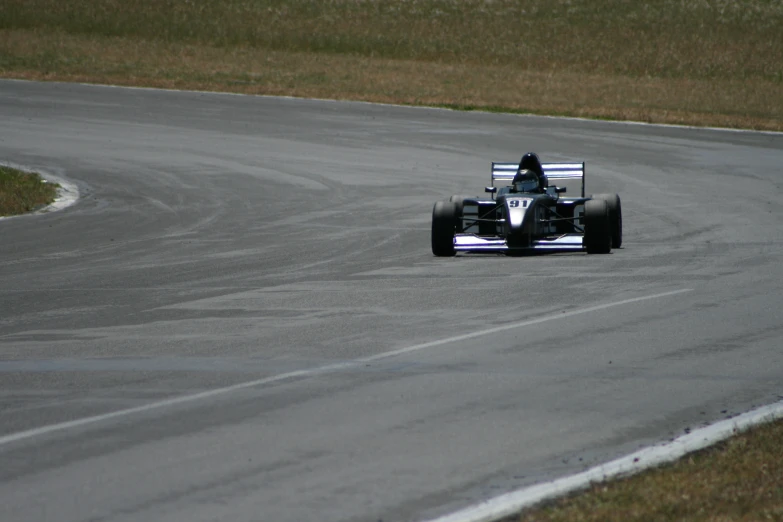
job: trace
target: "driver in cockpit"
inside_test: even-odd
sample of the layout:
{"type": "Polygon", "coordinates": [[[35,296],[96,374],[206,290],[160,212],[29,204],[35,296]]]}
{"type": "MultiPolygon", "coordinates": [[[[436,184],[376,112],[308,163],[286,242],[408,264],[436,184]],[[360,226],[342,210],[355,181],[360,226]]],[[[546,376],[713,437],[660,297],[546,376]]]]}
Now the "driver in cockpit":
{"type": "Polygon", "coordinates": [[[532,170],[524,169],[519,169],[513,179],[510,192],[519,193],[543,193],[546,187],[545,182],[546,178],[532,170]]]}

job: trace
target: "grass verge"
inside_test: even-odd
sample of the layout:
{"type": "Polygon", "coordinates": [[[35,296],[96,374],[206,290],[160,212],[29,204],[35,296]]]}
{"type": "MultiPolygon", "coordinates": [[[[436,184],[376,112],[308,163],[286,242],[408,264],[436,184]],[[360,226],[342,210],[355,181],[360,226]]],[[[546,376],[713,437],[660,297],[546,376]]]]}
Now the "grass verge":
{"type": "Polygon", "coordinates": [[[193,3],[170,0],[73,0],[9,0],[0,4],[0,76],[41,80],[58,80],[383,102],[681,124],[783,130],[783,3],[764,1],[701,0],[697,2],[655,0],[641,4],[619,0],[525,0],[344,0],[287,2],[280,0],[202,0],[193,3]]]}
{"type": "Polygon", "coordinates": [[[689,455],[673,463],[620,480],[593,484],[588,491],[556,500],[508,520],[516,522],[613,522],[666,520],[689,521],[742,521],[783,520],[783,454],[780,450],[783,439],[783,420],[754,428],[709,448],[689,455]]]}
{"type": "Polygon", "coordinates": [[[57,194],[58,184],[46,182],[36,173],[23,172],[9,167],[0,166],[0,216],[17,215],[33,211],[53,202],[57,194]]]}

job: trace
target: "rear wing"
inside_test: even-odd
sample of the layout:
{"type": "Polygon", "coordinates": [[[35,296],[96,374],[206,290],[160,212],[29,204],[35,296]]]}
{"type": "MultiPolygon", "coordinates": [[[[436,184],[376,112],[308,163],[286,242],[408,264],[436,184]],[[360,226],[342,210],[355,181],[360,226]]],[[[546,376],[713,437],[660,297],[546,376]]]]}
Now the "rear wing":
{"type": "MultiPolygon", "coordinates": [[[[581,180],[581,196],[585,198],[585,165],[583,161],[582,163],[542,163],[542,167],[548,180],[573,180],[577,179],[581,180]]],[[[494,187],[496,182],[504,182],[511,183],[519,167],[519,163],[508,163],[492,162],[491,181],[491,186],[494,187]]]]}

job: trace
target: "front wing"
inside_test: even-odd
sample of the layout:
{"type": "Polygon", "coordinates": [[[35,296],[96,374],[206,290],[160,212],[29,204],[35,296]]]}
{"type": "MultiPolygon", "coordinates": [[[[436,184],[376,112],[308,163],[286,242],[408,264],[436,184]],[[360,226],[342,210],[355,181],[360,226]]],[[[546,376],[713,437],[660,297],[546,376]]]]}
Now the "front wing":
{"type": "Polygon", "coordinates": [[[521,253],[548,252],[578,252],[584,250],[583,234],[566,234],[533,240],[531,246],[523,247],[510,247],[503,237],[483,237],[472,234],[456,234],[454,238],[454,250],[460,252],[467,252],[506,253],[517,252],[521,253]]]}

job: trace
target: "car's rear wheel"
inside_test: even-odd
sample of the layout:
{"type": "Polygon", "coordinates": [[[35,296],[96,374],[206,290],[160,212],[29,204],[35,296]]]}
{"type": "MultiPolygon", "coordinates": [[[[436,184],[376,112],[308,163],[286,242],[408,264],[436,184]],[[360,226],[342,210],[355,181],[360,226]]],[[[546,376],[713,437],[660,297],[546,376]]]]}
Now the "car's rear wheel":
{"type": "Polygon", "coordinates": [[[611,225],[612,239],[612,248],[620,248],[622,244],[622,211],[620,198],[618,194],[597,194],[592,197],[595,199],[601,199],[607,202],[609,217],[611,225]]]}
{"type": "Polygon", "coordinates": [[[605,254],[611,252],[612,242],[612,232],[608,206],[605,200],[601,199],[593,199],[585,202],[584,217],[584,226],[585,232],[583,241],[588,254],[605,254]]]}
{"type": "Polygon", "coordinates": [[[433,255],[442,257],[455,255],[454,242],[454,237],[456,229],[456,217],[457,207],[454,202],[446,201],[440,201],[435,203],[433,208],[431,244],[433,255]]]}

